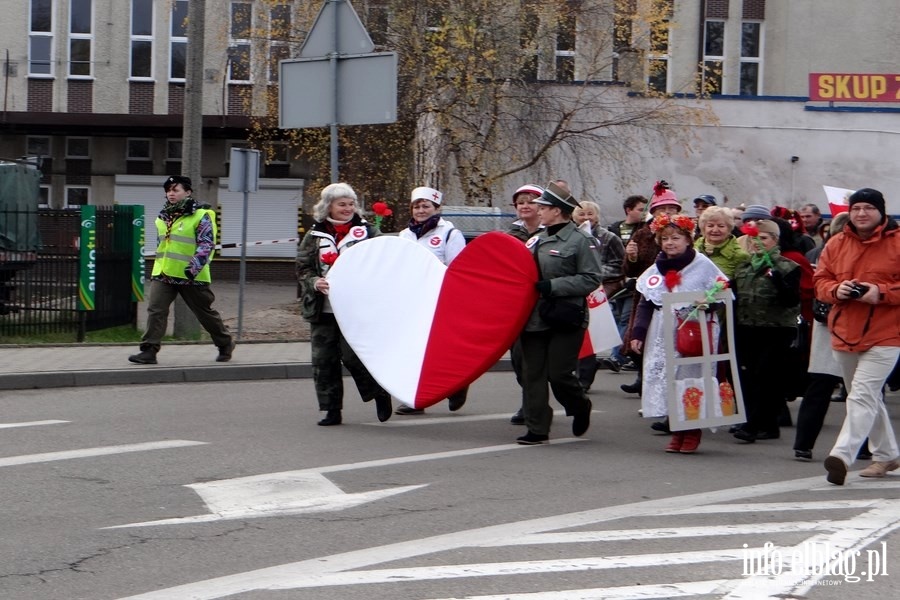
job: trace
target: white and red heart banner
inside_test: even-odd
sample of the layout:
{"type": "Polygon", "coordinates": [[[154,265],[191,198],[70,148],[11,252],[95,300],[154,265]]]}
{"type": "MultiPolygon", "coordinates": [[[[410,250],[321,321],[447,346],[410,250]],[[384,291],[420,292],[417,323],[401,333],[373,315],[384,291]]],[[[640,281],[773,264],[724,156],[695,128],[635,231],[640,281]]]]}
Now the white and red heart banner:
{"type": "Polygon", "coordinates": [[[523,328],[537,300],[535,285],[537,273],[534,258],[520,241],[504,233],[493,232],[476,237],[447,267],[422,245],[392,236],[382,236],[357,244],[343,252],[328,272],[330,302],[343,335],[373,376],[394,398],[407,405],[419,408],[430,406],[474,381],[496,363],[510,347],[523,328]]]}
{"type": "Polygon", "coordinates": [[[584,358],[615,347],[621,345],[622,341],[607,297],[602,286],[586,297],[589,311],[589,326],[585,333],[583,344],[579,354],[579,358],[584,358]]]}

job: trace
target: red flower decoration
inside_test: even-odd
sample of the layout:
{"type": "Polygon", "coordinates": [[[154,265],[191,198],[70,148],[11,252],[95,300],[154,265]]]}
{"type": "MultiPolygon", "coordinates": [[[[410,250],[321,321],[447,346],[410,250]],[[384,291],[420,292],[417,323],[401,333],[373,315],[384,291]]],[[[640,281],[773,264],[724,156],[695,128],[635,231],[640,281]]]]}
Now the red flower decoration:
{"type": "Polygon", "coordinates": [[[681,283],[682,278],[680,272],[674,270],[670,270],[665,274],[664,279],[666,285],[668,290],[671,291],[678,285],[681,283]]]}
{"type": "Polygon", "coordinates": [[[693,232],[695,228],[695,222],[691,217],[681,214],[670,215],[664,213],[656,215],[650,225],[651,232],[655,234],[666,227],[671,226],[682,230],[689,238],[693,238],[693,232]]]}
{"type": "Polygon", "coordinates": [[[338,252],[328,252],[321,255],[320,260],[327,265],[331,266],[335,263],[339,256],[338,252]]]}
{"type": "Polygon", "coordinates": [[[383,217],[392,216],[393,212],[385,202],[380,201],[373,203],[372,208],[373,212],[377,215],[383,217]]]}
{"type": "Polygon", "coordinates": [[[660,180],[655,183],[653,188],[655,197],[661,195],[668,189],[669,189],[668,184],[665,180],[660,180]]]}
{"type": "Polygon", "coordinates": [[[742,225],[741,231],[742,233],[751,237],[757,237],[759,234],[759,230],[757,226],[749,224],[742,225]]]}

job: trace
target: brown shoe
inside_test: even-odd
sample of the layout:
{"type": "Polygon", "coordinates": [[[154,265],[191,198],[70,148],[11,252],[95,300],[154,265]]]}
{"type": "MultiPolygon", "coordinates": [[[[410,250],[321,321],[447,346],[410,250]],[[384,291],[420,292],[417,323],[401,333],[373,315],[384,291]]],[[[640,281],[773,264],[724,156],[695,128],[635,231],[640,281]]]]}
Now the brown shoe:
{"type": "Polygon", "coordinates": [[[828,456],[824,462],[824,466],[827,472],[826,480],[830,483],[837,485],[844,485],[848,468],[841,458],[833,456],[828,456]]]}
{"type": "Polygon", "coordinates": [[[863,477],[880,478],[885,476],[888,472],[896,470],[900,467],[900,460],[896,459],[885,462],[873,461],[871,465],[860,471],[859,475],[863,477]]]}

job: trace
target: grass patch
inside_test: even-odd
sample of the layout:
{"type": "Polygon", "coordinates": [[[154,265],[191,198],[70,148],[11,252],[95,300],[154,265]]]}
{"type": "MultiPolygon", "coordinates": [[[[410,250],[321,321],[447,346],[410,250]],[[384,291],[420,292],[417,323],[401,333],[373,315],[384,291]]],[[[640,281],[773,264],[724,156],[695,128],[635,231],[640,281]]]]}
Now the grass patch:
{"type": "MultiPolygon", "coordinates": [[[[141,331],[129,325],[125,325],[99,330],[86,332],[84,344],[135,344],[140,343],[142,335],[141,331]]],[[[61,332],[35,334],[24,336],[6,336],[0,337],[0,344],[18,345],[65,344],[77,344],[77,331],[61,332]]],[[[163,341],[172,341],[177,339],[171,336],[164,336],[163,341]]]]}

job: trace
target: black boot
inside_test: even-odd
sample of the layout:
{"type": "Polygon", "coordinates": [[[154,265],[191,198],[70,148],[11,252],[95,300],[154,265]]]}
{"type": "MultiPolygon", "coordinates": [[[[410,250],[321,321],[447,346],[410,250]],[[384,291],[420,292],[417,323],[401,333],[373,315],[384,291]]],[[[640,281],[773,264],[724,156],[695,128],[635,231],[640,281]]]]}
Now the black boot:
{"type": "Polygon", "coordinates": [[[622,384],[620,387],[621,390],[627,393],[635,393],[640,395],[642,391],[642,378],[639,376],[634,383],[630,384],[622,384]]]}
{"type": "Polygon", "coordinates": [[[320,426],[328,426],[339,425],[342,423],[342,419],[341,410],[337,409],[329,410],[326,412],[326,416],[317,423],[320,426]]]}
{"type": "Polygon", "coordinates": [[[129,356],[128,360],[133,363],[140,364],[157,364],[157,358],[156,360],[157,351],[151,348],[143,349],[137,354],[129,356]]]}
{"type": "Polygon", "coordinates": [[[392,412],[391,396],[386,392],[381,392],[375,396],[376,412],[377,417],[380,422],[384,422],[391,418],[392,412]]]}

